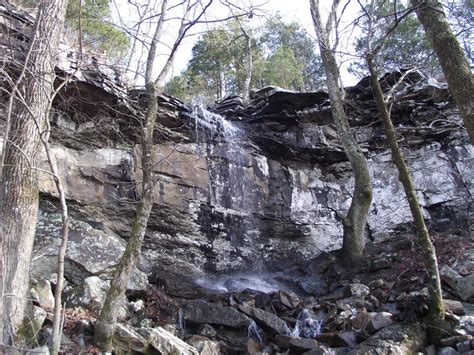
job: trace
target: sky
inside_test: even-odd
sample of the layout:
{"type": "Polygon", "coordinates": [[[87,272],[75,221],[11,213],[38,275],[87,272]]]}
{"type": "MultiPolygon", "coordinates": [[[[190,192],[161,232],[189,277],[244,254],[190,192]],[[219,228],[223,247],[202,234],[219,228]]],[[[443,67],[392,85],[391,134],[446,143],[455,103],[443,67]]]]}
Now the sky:
{"type": "MultiPolygon", "coordinates": [[[[256,13],[260,16],[254,16],[252,21],[257,22],[265,22],[265,16],[278,12],[286,22],[290,22],[294,21],[300,23],[307,32],[310,37],[314,39],[315,35],[311,18],[309,7],[309,0],[245,0],[235,1],[232,2],[243,7],[247,3],[258,7],[256,13]]],[[[184,40],[177,53],[172,69],[168,78],[172,76],[177,75],[185,68],[192,55],[191,51],[194,44],[199,37],[199,33],[201,33],[213,25],[202,25],[193,29],[193,35],[184,40]]],[[[122,23],[131,28],[137,21],[134,15],[134,8],[130,8],[129,0],[114,0],[113,13],[114,20],[122,23]]],[[[225,17],[228,12],[228,8],[218,5],[223,0],[214,0],[214,3],[206,15],[206,19],[213,19],[225,17]]],[[[177,31],[177,21],[171,22],[165,28],[165,42],[171,43],[177,31]]],[[[345,85],[354,85],[358,80],[348,73],[343,65],[341,72],[343,79],[345,85]]],[[[157,61],[157,68],[161,67],[167,53],[169,45],[160,46],[157,61]]],[[[322,0],[321,2],[324,12],[324,6],[328,6],[333,2],[328,0],[322,0]]],[[[357,5],[350,5],[349,12],[357,11],[357,5]]],[[[168,14],[179,18],[178,9],[174,9],[175,13],[168,14]]],[[[139,58],[140,50],[136,49],[134,52],[135,57],[139,58]]],[[[160,0],[150,0],[151,3],[155,2],[159,4],[160,0]]],[[[134,0],[139,2],[142,0],[134,0]]]]}

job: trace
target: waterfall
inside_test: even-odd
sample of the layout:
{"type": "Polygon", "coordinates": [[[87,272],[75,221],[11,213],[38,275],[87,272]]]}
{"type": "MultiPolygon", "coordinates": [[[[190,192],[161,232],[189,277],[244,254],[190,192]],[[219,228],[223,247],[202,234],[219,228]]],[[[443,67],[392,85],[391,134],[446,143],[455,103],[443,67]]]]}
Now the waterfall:
{"type": "Polygon", "coordinates": [[[219,136],[227,141],[234,142],[238,142],[245,138],[245,132],[236,127],[230,122],[220,115],[210,112],[201,105],[197,105],[193,107],[193,114],[195,121],[196,142],[199,142],[199,135],[208,133],[219,136]]]}
{"type": "Polygon", "coordinates": [[[226,232],[229,240],[237,244],[241,243],[245,232],[245,222],[252,218],[251,209],[254,198],[251,181],[248,170],[252,163],[251,157],[247,155],[245,148],[248,142],[246,133],[222,117],[205,109],[201,106],[195,106],[193,114],[195,121],[196,154],[206,158],[209,172],[209,179],[210,203],[215,213],[220,214],[219,220],[215,225],[222,228],[226,227],[226,232]]]}
{"type": "Polygon", "coordinates": [[[321,331],[323,320],[318,318],[307,309],[303,309],[299,314],[294,328],[292,332],[291,331],[291,336],[297,337],[308,338],[315,338],[321,331]]]}
{"type": "Polygon", "coordinates": [[[182,337],[186,336],[186,321],[184,315],[184,314],[181,308],[178,309],[177,328],[178,332],[182,337]]]}
{"type": "Polygon", "coordinates": [[[252,320],[249,325],[248,327],[247,336],[248,340],[252,339],[258,343],[259,344],[263,344],[263,340],[262,335],[263,331],[257,326],[256,322],[252,320]]]}

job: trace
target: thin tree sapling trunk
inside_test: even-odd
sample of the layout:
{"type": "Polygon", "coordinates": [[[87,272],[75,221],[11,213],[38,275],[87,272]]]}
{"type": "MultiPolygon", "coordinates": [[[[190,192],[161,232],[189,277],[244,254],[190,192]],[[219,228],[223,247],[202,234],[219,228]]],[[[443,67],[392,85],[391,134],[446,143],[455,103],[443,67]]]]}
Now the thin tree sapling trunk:
{"type": "Polygon", "coordinates": [[[241,25],[241,29],[243,33],[246,40],[247,50],[247,68],[242,90],[243,92],[243,100],[245,105],[249,104],[250,98],[250,86],[253,68],[253,67],[252,45],[250,36],[244,29],[241,25]]]}
{"type": "Polygon", "coordinates": [[[396,132],[390,117],[374,64],[372,54],[367,55],[367,62],[370,74],[371,84],[381,119],[383,123],[387,140],[391,150],[393,160],[399,172],[399,179],[403,186],[409,205],[417,233],[418,240],[422,249],[424,265],[428,275],[428,287],[430,296],[429,313],[427,319],[427,323],[431,326],[430,335],[439,334],[439,331],[442,327],[445,315],[436,252],[429,235],[411,177],[411,173],[406,163],[396,137],[396,132]]]}

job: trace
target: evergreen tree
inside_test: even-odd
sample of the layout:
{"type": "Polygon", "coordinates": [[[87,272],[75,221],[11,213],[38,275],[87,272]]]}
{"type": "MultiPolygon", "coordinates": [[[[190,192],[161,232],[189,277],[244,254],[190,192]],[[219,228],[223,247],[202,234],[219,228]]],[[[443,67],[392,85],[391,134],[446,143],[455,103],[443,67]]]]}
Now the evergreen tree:
{"type": "MultiPolygon", "coordinates": [[[[186,69],[178,76],[170,80],[165,87],[165,92],[180,97],[186,101],[198,96],[205,101],[210,101],[221,98],[226,95],[242,93],[247,74],[249,57],[249,49],[246,35],[238,23],[234,21],[225,26],[218,27],[207,32],[197,41],[193,48],[192,57],[186,69]]],[[[278,86],[288,89],[305,91],[316,90],[324,84],[324,77],[320,58],[313,52],[313,42],[298,23],[285,24],[278,16],[269,19],[261,29],[244,29],[251,38],[252,64],[251,87],[258,88],[270,85],[278,86]]]]}
{"type": "Polygon", "coordinates": [[[298,89],[306,91],[315,91],[325,85],[325,78],[321,58],[314,50],[314,44],[312,39],[301,26],[301,25],[295,22],[289,23],[285,23],[282,19],[280,15],[268,19],[264,26],[263,32],[260,38],[260,44],[266,53],[275,53],[278,48],[285,47],[291,49],[292,54],[298,63],[303,83],[303,87],[298,89]]]}
{"type": "Polygon", "coordinates": [[[285,88],[290,88],[298,90],[304,90],[304,80],[303,76],[304,66],[302,62],[297,59],[293,50],[285,45],[276,48],[275,52],[262,63],[263,68],[262,75],[262,83],[265,85],[273,85],[285,88]]]}
{"type": "Polygon", "coordinates": [[[369,71],[363,53],[367,53],[367,37],[369,31],[373,46],[377,46],[380,41],[384,40],[383,45],[376,58],[374,58],[376,66],[386,71],[398,70],[402,68],[417,67],[421,69],[429,75],[436,76],[441,73],[441,69],[423,29],[414,14],[406,16],[393,31],[388,38],[382,38],[389,28],[391,24],[391,20],[398,16],[402,16],[407,11],[407,7],[398,1],[391,0],[383,2],[377,1],[370,2],[365,5],[366,10],[373,18],[372,25],[369,30],[368,25],[367,17],[363,16],[358,20],[357,25],[361,28],[360,34],[355,41],[355,52],[362,57],[350,64],[349,71],[359,77],[367,76],[369,71]]]}
{"type": "Polygon", "coordinates": [[[82,0],[81,2],[75,1],[70,1],[67,8],[66,15],[66,24],[74,30],[79,30],[80,25],[83,36],[83,42],[86,47],[94,51],[103,52],[110,58],[115,59],[121,59],[126,55],[130,45],[130,40],[126,33],[119,29],[112,23],[110,5],[109,0],[82,0]]]}
{"type": "MultiPolygon", "coordinates": [[[[130,46],[130,40],[126,33],[115,26],[112,22],[110,4],[110,0],[83,0],[79,1],[69,1],[66,10],[66,26],[75,31],[81,30],[83,37],[83,44],[87,50],[106,54],[109,59],[119,60],[124,58],[130,46]]],[[[32,8],[38,6],[38,0],[15,0],[14,3],[23,7],[32,8]]]]}

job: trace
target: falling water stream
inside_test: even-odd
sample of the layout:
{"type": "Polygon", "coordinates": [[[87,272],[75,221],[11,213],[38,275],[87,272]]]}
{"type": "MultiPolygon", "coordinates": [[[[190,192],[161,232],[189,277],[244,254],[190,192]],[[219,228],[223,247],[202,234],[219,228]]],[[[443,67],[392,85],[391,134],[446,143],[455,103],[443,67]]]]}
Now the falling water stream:
{"type": "Polygon", "coordinates": [[[249,340],[251,339],[255,340],[258,344],[263,344],[262,330],[259,328],[255,321],[252,320],[249,325],[248,328],[247,332],[247,336],[249,340]]]}
{"type": "Polygon", "coordinates": [[[180,335],[183,337],[187,335],[186,326],[186,321],[184,315],[184,314],[181,308],[179,308],[178,311],[177,325],[177,329],[180,335]]]}
{"type": "Polygon", "coordinates": [[[225,223],[226,232],[229,240],[236,245],[242,243],[245,233],[245,222],[252,222],[251,205],[254,199],[251,179],[245,174],[251,164],[250,158],[246,154],[245,146],[249,144],[246,133],[231,122],[226,120],[221,116],[205,109],[201,106],[194,106],[196,152],[198,156],[205,157],[208,162],[210,201],[214,213],[221,214],[225,223]]]}
{"type": "Polygon", "coordinates": [[[296,323],[294,328],[289,335],[296,337],[309,338],[314,338],[321,333],[322,324],[323,322],[322,318],[315,315],[307,309],[304,309],[298,314],[296,323]]]}
{"type": "MultiPolygon", "coordinates": [[[[206,159],[208,163],[210,192],[211,190],[210,203],[216,213],[221,213],[224,217],[231,216],[226,220],[227,236],[231,243],[238,243],[242,241],[245,230],[242,230],[243,218],[251,221],[251,204],[254,197],[250,180],[246,178],[245,169],[251,164],[244,148],[249,143],[245,132],[226,120],[222,116],[209,112],[201,106],[195,106],[194,110],[195,126],[196,154],[206,159]]],[[[245,274],[222,276],[218,278],[201,278],[196,280],[199,285],[218,292],[231,292],[240,291],[249,288],[263,292],[271,292],[285,289],[286,288],[264,273],[249,273],[245,274]]],[[[313,338],[321,332],[322,320],[307,309],[303,309],[298,316],[293,329],[287,328],[287,335],[298,337],[313,338]]],[[[263,344],[263,332],[253,320],[248,327],[248,338],[254,340],[259,344],[263,344]]],[[[179,327],[185,330],[185,321],[180,312],[178,323],[179,327]]]]}

